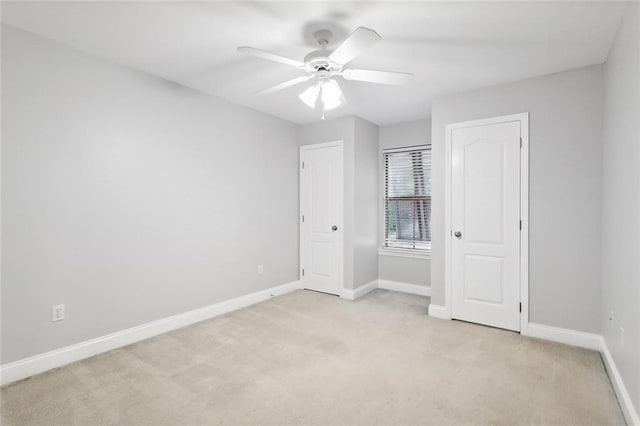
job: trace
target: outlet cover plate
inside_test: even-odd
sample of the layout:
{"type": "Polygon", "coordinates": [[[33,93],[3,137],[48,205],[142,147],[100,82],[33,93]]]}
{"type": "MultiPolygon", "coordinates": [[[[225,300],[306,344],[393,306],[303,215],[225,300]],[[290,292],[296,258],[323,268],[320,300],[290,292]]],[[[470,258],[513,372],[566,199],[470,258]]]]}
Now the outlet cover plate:
{"type": "Polygon", "coordinates": [[[54,322],[64,320],[65,316],[65,307],[64,303],[59,305],[53,305],[52,308],[52,322],[54,322]]]}

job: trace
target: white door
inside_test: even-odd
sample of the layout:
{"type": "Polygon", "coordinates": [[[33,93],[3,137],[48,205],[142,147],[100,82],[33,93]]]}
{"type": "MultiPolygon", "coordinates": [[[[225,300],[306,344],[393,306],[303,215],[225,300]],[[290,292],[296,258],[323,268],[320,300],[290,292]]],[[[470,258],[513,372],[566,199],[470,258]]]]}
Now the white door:
{"type": "Polygon", "coordinates": [[[301,281],[304,288],[339,295],[342,270],[342,263],[343,167],[343,152],[341,142],[301,147],[301,173],[300,177],[301,191],[301,281]]]}
{"type": "Polygon", "coordinates": [[[520,330],[520,188],[521,125],[518,121],[451,129],[451,255],[452,317],[458,319],[516,331],[520,330]]]}

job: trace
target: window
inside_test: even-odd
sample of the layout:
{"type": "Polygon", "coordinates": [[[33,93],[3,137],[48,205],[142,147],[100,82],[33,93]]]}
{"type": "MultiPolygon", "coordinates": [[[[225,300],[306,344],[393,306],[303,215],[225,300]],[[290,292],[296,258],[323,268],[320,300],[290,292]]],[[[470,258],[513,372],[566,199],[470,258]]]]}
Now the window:
{"type": "Polygon", "coordinates": [[[431,146],[422,146],[384,151],[385,179],[384,207],[385,213],[384,248],[392,248],[428,251],[431,247],[430,221],[431,211],[431,146]]]}

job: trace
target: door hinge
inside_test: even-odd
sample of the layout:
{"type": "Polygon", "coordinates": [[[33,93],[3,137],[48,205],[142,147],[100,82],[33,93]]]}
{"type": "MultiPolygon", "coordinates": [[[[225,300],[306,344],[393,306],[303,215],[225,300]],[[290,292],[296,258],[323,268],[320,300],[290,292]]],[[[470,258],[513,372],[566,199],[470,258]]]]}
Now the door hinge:
{"type": "Polygon", "coordinates": [[[306,168],[305,167],[305,164],[303,160],[301,165],[302,169],[306,168]]]}
{"type": "Polygon", "coordinates": [[[520,138],[520,148],[524,147],[523,146],[523,141],[521,136],[520,138]]]}
{"type": "Polygon", "coordinates": [[[303,215],[302,215],[302,220],[303,224],[305,220],[305,216],[303,215]]]}
{"type": "Polygon", "coordinates": [[[521,314],[522,310],[522,304],[520,301],[519,306],[519,311],[521,314]]]}
{"type": "Polygon", "coordinates": [[[519,227],[520,230],[522,230],[522,220],[520,220],[519,227]]]}
{"type": "Polygon", "coordinates": [[[306,275],[305,274],[305,270],[303,268],[302,270],[302,276],[306,275]]]}

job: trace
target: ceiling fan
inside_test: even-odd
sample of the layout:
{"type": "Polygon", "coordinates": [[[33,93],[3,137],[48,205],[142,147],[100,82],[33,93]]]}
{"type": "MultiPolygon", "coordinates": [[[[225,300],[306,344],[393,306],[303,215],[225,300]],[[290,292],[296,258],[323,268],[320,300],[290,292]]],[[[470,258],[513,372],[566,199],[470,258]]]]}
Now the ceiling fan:
{"type": "Polygon", "coordinates": [[[314,33],[314,37],[320,46],[319,50],[313,51],[306,55],[303,61],[289,58],[270,52],[250,47],[238,47],[238,51],[252,56],[285,64],[307,72],[307,74],[284,82],[260,92],[260,94],[268,94],[315,79],[315,83],[300,94],[300,99],[311,108],[320,107],[323,111],[335,108],[344,103],[344,97],[335,77],[341,77],[347,80],[393,85],[406,85],[413,75],[409,73],[347,68],[344,66],[382,38],[374,30],[363,27],[357,27],[334,51],[326,49],[333,35],[330,30],[321,30],[314,33]]]}

